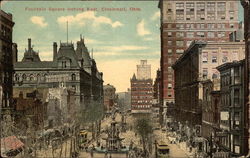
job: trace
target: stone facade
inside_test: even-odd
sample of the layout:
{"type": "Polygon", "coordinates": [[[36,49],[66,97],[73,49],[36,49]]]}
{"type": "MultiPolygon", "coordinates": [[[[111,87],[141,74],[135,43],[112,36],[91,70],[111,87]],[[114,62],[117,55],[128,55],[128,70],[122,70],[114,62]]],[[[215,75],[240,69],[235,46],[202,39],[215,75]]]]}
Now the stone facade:
{"type": "Polygon", "coordinates": [[[6,114],[11,112],[13,109],[12,91],[13,91],[12,87],[13,69],[13,63],[14,59],[16,56],[16,54],[13,54],[12,49],[13,44],[12,41],[12,29],[14,25],[14,23],[12,19],[12,15],[1,10],[0,11],[0,24],[1,28],[0,37],[0,84],[2,88],[1,98],[1,109],[2,107],[1,113],[2,111],[1,117],[3,116],[2,114],[6,114]]]}
{"type": "Polygon", "coordinates": [[[139,65],[137,65],[137,78],[140,80],[146,79],[150,79],[151,77],[151,65],[147,64],[147,60],[141,60],[141,64],[139,65]]]}
{"type": "Polygon", "coordinates": [[[22,61],[14,64],[15,72],[14,77],[15,87],[47,87],[49,88],[63,86],[74,89],[78,105],[83,104],[86,108],[90,103],[92,101],[97,101],[103,104],[103,83],[102,74],[97,69],[95,60],[90,57],[87,47],[85,46],[84,39],[80,38],[81,39],[77,43],[76,49],[74,49],[74,45],[71,43],[60,43],[59,51],[57,48],[57,43],[53,42],[53,61],[40,61],[39,53],[35,51],[30,47],[31,43],[31,39],[28,39],[28,50],[25,51],[24,56],[22,61]]]}

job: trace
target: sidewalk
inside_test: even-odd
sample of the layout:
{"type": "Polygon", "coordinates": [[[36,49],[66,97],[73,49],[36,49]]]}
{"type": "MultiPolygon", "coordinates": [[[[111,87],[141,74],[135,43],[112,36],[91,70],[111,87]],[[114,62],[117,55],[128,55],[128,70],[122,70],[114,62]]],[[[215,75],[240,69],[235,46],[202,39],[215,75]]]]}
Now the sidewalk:
{"type": "Polygon", "coordinates": [[[191,158],[193,158],[195,154],[195,150],[193,147],[191,152],[190,153],[190,149],[187,147],[186,142],[179,142],[181,143],[177,143],[180,148],[181,149],[191,158]]]}

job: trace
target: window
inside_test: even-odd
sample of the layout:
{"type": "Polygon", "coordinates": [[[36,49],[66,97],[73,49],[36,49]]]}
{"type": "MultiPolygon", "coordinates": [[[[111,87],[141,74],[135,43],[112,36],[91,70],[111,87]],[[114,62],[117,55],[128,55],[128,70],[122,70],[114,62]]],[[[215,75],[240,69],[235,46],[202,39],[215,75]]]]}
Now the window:
{"type": "Polygon", "coordinates": [[[194,36],[194,32],[187,32],[187,37],[189,38],[193,38],[194,36]]]}
{"type": "Polygon", "coordinates": [[[211,38],[215,37],[215,33],[213,32],[208,32],[208,37],[211,38]]]}
{"type": "Polygon", "coordinates": [[[235,89],[234,92],[234,106],[239,106],[240,100],[240,90],[239,89],[235,89]]]}
{"type": "Polygon", "coordinates": [[[23,74],[22,76],[22,80],[25,81],[26,81],[26,74],[23,74]]]}
{"type": "Polygon", "coordinates": [[[168,64],[172,64],[172,59],[170,58],[168,58],[168,64]]]}
{"type": "Polygon", "coordinates": [[[182,49],[176,49],[176,53],[181,54],[182,54],[184,50],[182,49]]]}
{"type": "Polygon", "coordinates": [[[172,81],[172,75],[170,75],[172,74],[168,75],[168,81],[172,81]]]}
{"type": "Polygon", "coordinates": [[[228,61],[228,52],[223,52],[222,55],[223,53],[222,60],[223,63],[228,61]]]}
{"type": "Polygon", "coordinates": [[[170,83],[168,83],[168,89],[172,89],[172,84],[170,83]]]}
{"type": "Polygon", "coordinates": [[[234,28],[234,24],[230,24],[230,28],[234,28]]]}
{"type": "Polygon", "coordinates": [[[186,41],[186,46],[189,47],[192,42],[193,41],[186,41]]]}
{"type": "Polygon", "coordinates": [[[76,75],[74,74],[71,75],[71,80],[74,81],[76,80],[76,75]]]}
{"type": "Polygon", "coordinates": [[[168,91],[168,97],[172,97],[172,92],[170,91],[168,91]]]}
{"type": "Polygon", "coordinates": [[[172,37],[172,32],[168,32],[168,37],[172,37]]]}
{"type": "Polygon", "coordinates": [[[197,36],[200,37],[205,37],[205,33],[203,32],[197,32],[197,36]]]}
{"type": "Polygon", "coordinates": [[[219,38],[224,37],[225,37],[225,32],[218,32],[218,36],[219,38]]]}
{"type": "Polygon", "coordinates": [[[206,79],[207,79],[208,71],[208,69],[207,68],[203,68],[203,78],[206,79]]]}
{"type": "Polygon", "coordinates": [[[234,84],[239,84],[240,82],[240,72],[239,67],[235,67],[237,68],[234,68],[234,84]]]}
{"type": "Polygon", "coordinates": [[[172,49],[168,49],[168,55],[172,55],[172,49]]]}
{"type": "Polygon", "coordinates": [[[66,61],[62,61],[62,68],[66,68],[66,61]]]}
{"type": "Polygon", "coordinates": [[[193,29],[194,28],[194,24],[186,24],[186,28],[190,28],[193,29]]]}
{"type": "Polygon", "coordinates": [[[167,41],[168,46],[172,46],[172,41],[167,41]]]}
{"type": "Polygon", "coordinates": [[[176,24],[176,28],[182,29],[183,27],[184,29],[184,24],[176,24]]]}
{"type": "Polygon", "coordinates": [[[167,27],[170,28],[173,26],[170,24],[168,24],[167,27]]]}
{"type": "Polygon", "coordinates": [[[238,61],[238,53],[239,52],[235,51],[232,53],[232,57],[233,61],[238,61]]]}
{"type": "Polygon", "coordinates": [[[176,45],[180,47],[184,46],[184,41],[176,41],[176,45]]]}
{"type": "Polygon", "coordinates": [[[208,61],[208,53],[207,52],[203,52],[202,55],[202,59],[203,63],[207,63],[208,61]]]}
{"type": "Polygon", "coordinates": [[[182,32],[177,32],[176,35],[176,37],[184,37],[184,33],[182,32]]]}
{"type": "Polygon", "coordinates": [[[168,72],[172,72],[172,67],[169,66],[168,68],[168,72]]]}
{"type": "Polygon", "coordinates": [[[19,75],[17,73],[15,76],[15,80],[18,81],[19,81],[19,75]]]}
{"type": "Polygon", "coordinates": [[[217,54],[218,53],[214,52],[212,54],[212,63],[217,63],[217,54]]]}
{"type": "Polygon", "coordinates": [[[213,75],[212,73],[212,79],[215,79],[219,77],[219,74],[216,69],[213,69],[212,71],[213,75]]]}
{"type": "Polygon", "coordinates": [[[230,17],[230,20],[233,20],[234,18],[234,11],[230,11],[229,13],[230,17]]]}

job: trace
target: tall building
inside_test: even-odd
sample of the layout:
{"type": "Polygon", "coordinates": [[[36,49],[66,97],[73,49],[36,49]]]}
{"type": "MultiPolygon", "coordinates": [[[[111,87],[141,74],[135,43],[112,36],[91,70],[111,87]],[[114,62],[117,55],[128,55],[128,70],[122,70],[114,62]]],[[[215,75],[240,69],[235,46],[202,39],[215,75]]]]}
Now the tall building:
{"type": "Polygon", "coordinates": [[[224,0],[220,1],[214,0],[159,0],[159,6],[161,13],[161,58],[162,86],[162,90],[163,106],[166,106],[166,102],[174,102],[175,95],[174,94],[174,76],[173,71],[171,67],[174,62],[181,56],[183,52],[190,44],[193,40],[216,41],[214,42],[225,41],[229,41],[229,34],[234,31],[238,29],[238,0],[224,0]]]}
{"type": "MultiPolygon", "coordinates": [[[[250,24],[249,20],[250,16],[250,1],[248,0],[241,0],[241,3],[244,9],[244,36],[246,48],[245,67],[245,72],[246,74],[249,73],[250,61],[250,40],[250,24]]],[[[246,156],[246,157],[250,157],[250,92],[249,94],[250,88],[250,82],[249,75],[245,75],[245,79],[246,86],[244,87],[245,97],[244,95],[245,101],[245,108],[249,110],[246,110],[245,117],[244,119],[247,121],[245,122],[247,122],[245,126],[245,133],[248,133],[248,136],[245,138],[248,139],[248,153],[246,156]]]]}
{"type": "Polygon", "coordinates": [[[141,64],[139,65],[137,65],[137,79],[141,80],[146,79],[150,79],[151,77],[151,65],[149,65],[147,64],[147,60],[141,60],[141,64]]]}
{"type": "MultiPolygon", "coordinates": [[[[0,78],[1,96],[2,99],[0,100],[1,110],[2,113],[1,116],[3,116],[2,114],[7,114],[13,110],[12,97],[12,92],[13,90],[12,85],[13,79],[12,81],[13,73],[13,61],[15,61],[13,57],[16,57],[16,54],[13,54],[12,49],[13,45],[12,40],[12,29],[14,25],[14,23],[12,19],[12,15],[1,10],[0,11],[0,24],[1,28],[0,37],[0,78]]],[[[17,51],[13,52],[16,53],[16,52],[17,51]]]]}
{"type": "Polygon", "coordinates": [[[85,46],[84,39],[81,37],[77,44],[75,49],[73,43],[60,43],[59,51],[56,42],[53,43],[53,61],[41,61],[39,57],[39,53],[33,50],[31,46],[31,39],[28,39],[28,50],[25,51],[24,56],[21,62],[18,62],[14,64],[15,70],[14,79],[15,87],[46,87],[50,88],[61,87],[71,88],[75,90],[75,98],[78,105],[83,104],[87,106],[93,101],[103,103],[103,84],[102,73],[98,71],[95,60],[90,57],[87,47],[85,46]]]}
{"type": "Polygon", "coordinates": [[[151,78],[150,79],[151,70],[151,66],[149,65],[147,65],[147,61],[145,60],[141,60],[141,65],[137,65],[137,76],[139,75],[139,77],[136,77],[136,75],[134,74],[130,81],[131,85],[131,112],[134,113],[150,113],[151,111],[152,104],[153,98],[153,82],[151,78]]]}

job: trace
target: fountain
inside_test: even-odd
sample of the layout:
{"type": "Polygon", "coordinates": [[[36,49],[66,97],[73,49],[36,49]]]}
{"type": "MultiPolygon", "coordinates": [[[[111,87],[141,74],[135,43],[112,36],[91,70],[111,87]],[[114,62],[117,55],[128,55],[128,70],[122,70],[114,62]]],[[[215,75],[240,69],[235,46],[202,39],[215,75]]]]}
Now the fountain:
{"type": "Polygon", "coordinates": [[[129,147],[123,146],[122,144],[122,140],[124,140],[124,138],[120,138],[119,133],[120,135],[120,132],[117,126],[116,127],[117,123],[115,120],[115,116],[113,112],[112,117],[112,121],[110,127],[107,131],[107,137],[103,138],[102,139],[106,141],[106,146],[101,148],[97,147],[95,148],[97,152],[114,153],[127,153],[129,151],[129,147]]]}

